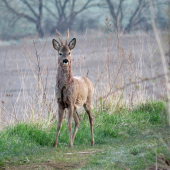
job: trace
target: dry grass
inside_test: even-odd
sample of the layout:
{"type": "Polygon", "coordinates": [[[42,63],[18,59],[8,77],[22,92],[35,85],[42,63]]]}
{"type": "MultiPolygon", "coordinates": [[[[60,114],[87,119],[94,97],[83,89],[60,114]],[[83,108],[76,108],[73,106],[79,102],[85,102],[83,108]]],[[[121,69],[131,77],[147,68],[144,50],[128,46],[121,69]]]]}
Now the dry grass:
{"type": "MultiPolygon", "coordinates": [[[[93,83],[95,87],[94,102],[94,108],[99,108],[102,104],[103,109],[114,109],[115,106],[126,105],[131,108],[138,103],[144,102],[150,99],[163,99],[166,95],[165,85],[163,75],[163,69],[159,55],[159,53],[155,39],[152,35],[140,33],[140,32],[135,35],[126,35],[119,33],[113,33],[109,19],[106,19],[106,28],[100,36],[99,38],[95,32],[88,30],[84,38],[78,38],[76,49],[74,50],[72,56],[73,60],[73,71],[74,75],[83,75],[88,77],[93,83]]],[[[55,82],[57,63],[57,53],[52,49],[51,38],[47,38],[43,40],[34,37],[33,43],[26,39],[22,41],[21,45],[17,45],[5,47],[1,47],[2,55],[0,63],[1,68],[0,71],[2,76],[1,81],[1,105],[0,112],[1,126],[13,123],[22,120],[28,120],[38,121],[48,118],[49,123],[55,113],[57,108],[55,98],[55,82]]]]}
{"type": "MultiPolygon", "coordinates": [[[[130,109],[137,104],[152,99],[165,99],[167,92],[165,88],[167,85],[164,78],[164,74],[169,73],[164,73],[165,63],[165,58],[163,64],[161,60],[157,43],[155,38],[152,34],[139,32],[137,32],[132,35],[126,35],[120,32],[113,32],[114,28],[109,17],[106,15],[104,32],[96,32],[92,30],[87,30],[85,35],[77,35],[78,39],[76,48],[73,52],[72,56],[73,60],[73,71],[74,75],[80,75],[87,76],[93,83],[95,87],[94,102],[94,108],[113,111],[117,106],[126,105],[130,109]]],[[[10,124],[17,122],[21,120],[42,121],[48,119],[49,123],[52,118],[55,117],[57,107],[55,99],[55,85],[57,62],[57,55],[52,46],[51,41],[53,37],[47,37],[43,39],[39,39],[38,37],[31,37],[33,38],[23,39],[20,45],[12,45],[4,47],[0,47],[1,51],[0,66],[0,72],[2,76],[0,90],[1,99],[0,104],[0,115],[1,127],[10,124]]]]}

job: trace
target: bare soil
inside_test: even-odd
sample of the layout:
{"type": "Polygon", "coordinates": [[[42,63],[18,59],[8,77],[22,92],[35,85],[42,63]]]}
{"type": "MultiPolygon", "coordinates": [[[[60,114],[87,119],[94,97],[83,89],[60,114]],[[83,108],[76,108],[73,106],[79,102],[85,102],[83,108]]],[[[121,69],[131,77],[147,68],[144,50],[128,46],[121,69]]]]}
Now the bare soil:
{"type": "Polygon", "coordinates": [[[16,166],[10,166],[5,168],[5,170],[36,170],[40,169],[43,170],[41,169],[46,170],[67,170],[80,168],[84,166],[85,164],[85,162],[72,163],[68,162],[57,163],[50,161],[46,162],[45,162],[33,164],[28,164],[16,166]]]}
{"type": "Polygon", "coordinates": [[[157,160],[158,158],[157,163],[154,164],[158,164],[153,166],[152,166],[146,169],[147,170],[170,170],[170,160],[169,160],[166,158],[162,156],[158,155],[158,156],[157,160]]]}

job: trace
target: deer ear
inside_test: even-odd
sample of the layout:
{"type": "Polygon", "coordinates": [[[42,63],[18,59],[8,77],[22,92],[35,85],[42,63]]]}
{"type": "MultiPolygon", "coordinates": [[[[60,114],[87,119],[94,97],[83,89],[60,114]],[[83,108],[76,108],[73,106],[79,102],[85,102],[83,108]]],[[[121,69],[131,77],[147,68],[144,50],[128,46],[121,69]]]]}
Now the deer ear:
{"type": "Polygon", "coordinates": [[[71,51],[75,46],[76,44],[76,38],[74,38],[69,42],[68,46],[71,51]]]}
{"type": "Polygon", "coordinates": [[[54,39],[52,41],[54,49],[58,50],[59,52],[60,47],[61,47],[59,43],[54,39]]]}

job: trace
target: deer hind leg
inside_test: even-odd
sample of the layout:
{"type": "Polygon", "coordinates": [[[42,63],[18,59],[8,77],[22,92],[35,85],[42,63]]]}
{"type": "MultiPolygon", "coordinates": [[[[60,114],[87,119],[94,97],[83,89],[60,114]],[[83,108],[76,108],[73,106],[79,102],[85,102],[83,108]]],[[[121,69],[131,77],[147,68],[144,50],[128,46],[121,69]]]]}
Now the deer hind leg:
{"type": "Polygon", "coordinates": [[[69,138],[69,147],[72,147],[73,146],[72,135],[72,124],[73,114],[74,108],[71,104],[68,109],[68,124],[69,138]]]}
{"type": "Polygon", "coordinates": [[[74,144],[74,139],[78,129],[80,122],[80,118],[79,117],[76,109],[74,109],[73,115],[75,123],[74,131],[72,137],[72,141],[74,144]]]}
{"type": "Polygon", "coordinates": [[[93,146],[95,144],[93,134],[93,124],[92,111],[92,107],[89,105],[85,104],[84,107],[84,108],[86,111],[89,117],[90,126],[91,132],[91,146],[93,146]]]}
{"type": "Polygon", "coordinates": [[[59,134],[61,127],[64,116],[64,107],[60,104],[58,104],[58,110],[59,108],[58,113],[58,120],[57,131],[55,141],[53,147],[57,147],[57,143],[59,134]]]}

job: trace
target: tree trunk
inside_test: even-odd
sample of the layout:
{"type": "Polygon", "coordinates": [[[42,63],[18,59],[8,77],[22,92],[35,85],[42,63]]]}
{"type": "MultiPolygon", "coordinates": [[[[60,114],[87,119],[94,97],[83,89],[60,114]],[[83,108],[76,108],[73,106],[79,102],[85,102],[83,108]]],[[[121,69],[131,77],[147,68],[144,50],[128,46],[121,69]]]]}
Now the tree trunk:
{"type": "Polygon", "coordinates": [[[132,26],[131,28],[131,23],[130,23],[125,27],[125,31],[128,33],[130,33],[132,26]]]}
{"type": "Polygon", "coordinates": [[[40,38],[41,38],[45,35],[44,34],[43,30],[41,26],[41,21],[37,21],[36,26],[37,31],[40,38]]]}
{"type": "Polygon", "coordinates": [[[39,14],[37,18],[37,22],[36,27],[39,34],[39,38],[40,36],[42,38],[44,35],[41,25],[42,13],[43,5],[42,0],[39,0],[39,5],[38,10],[39,8],[39,14]]]}

